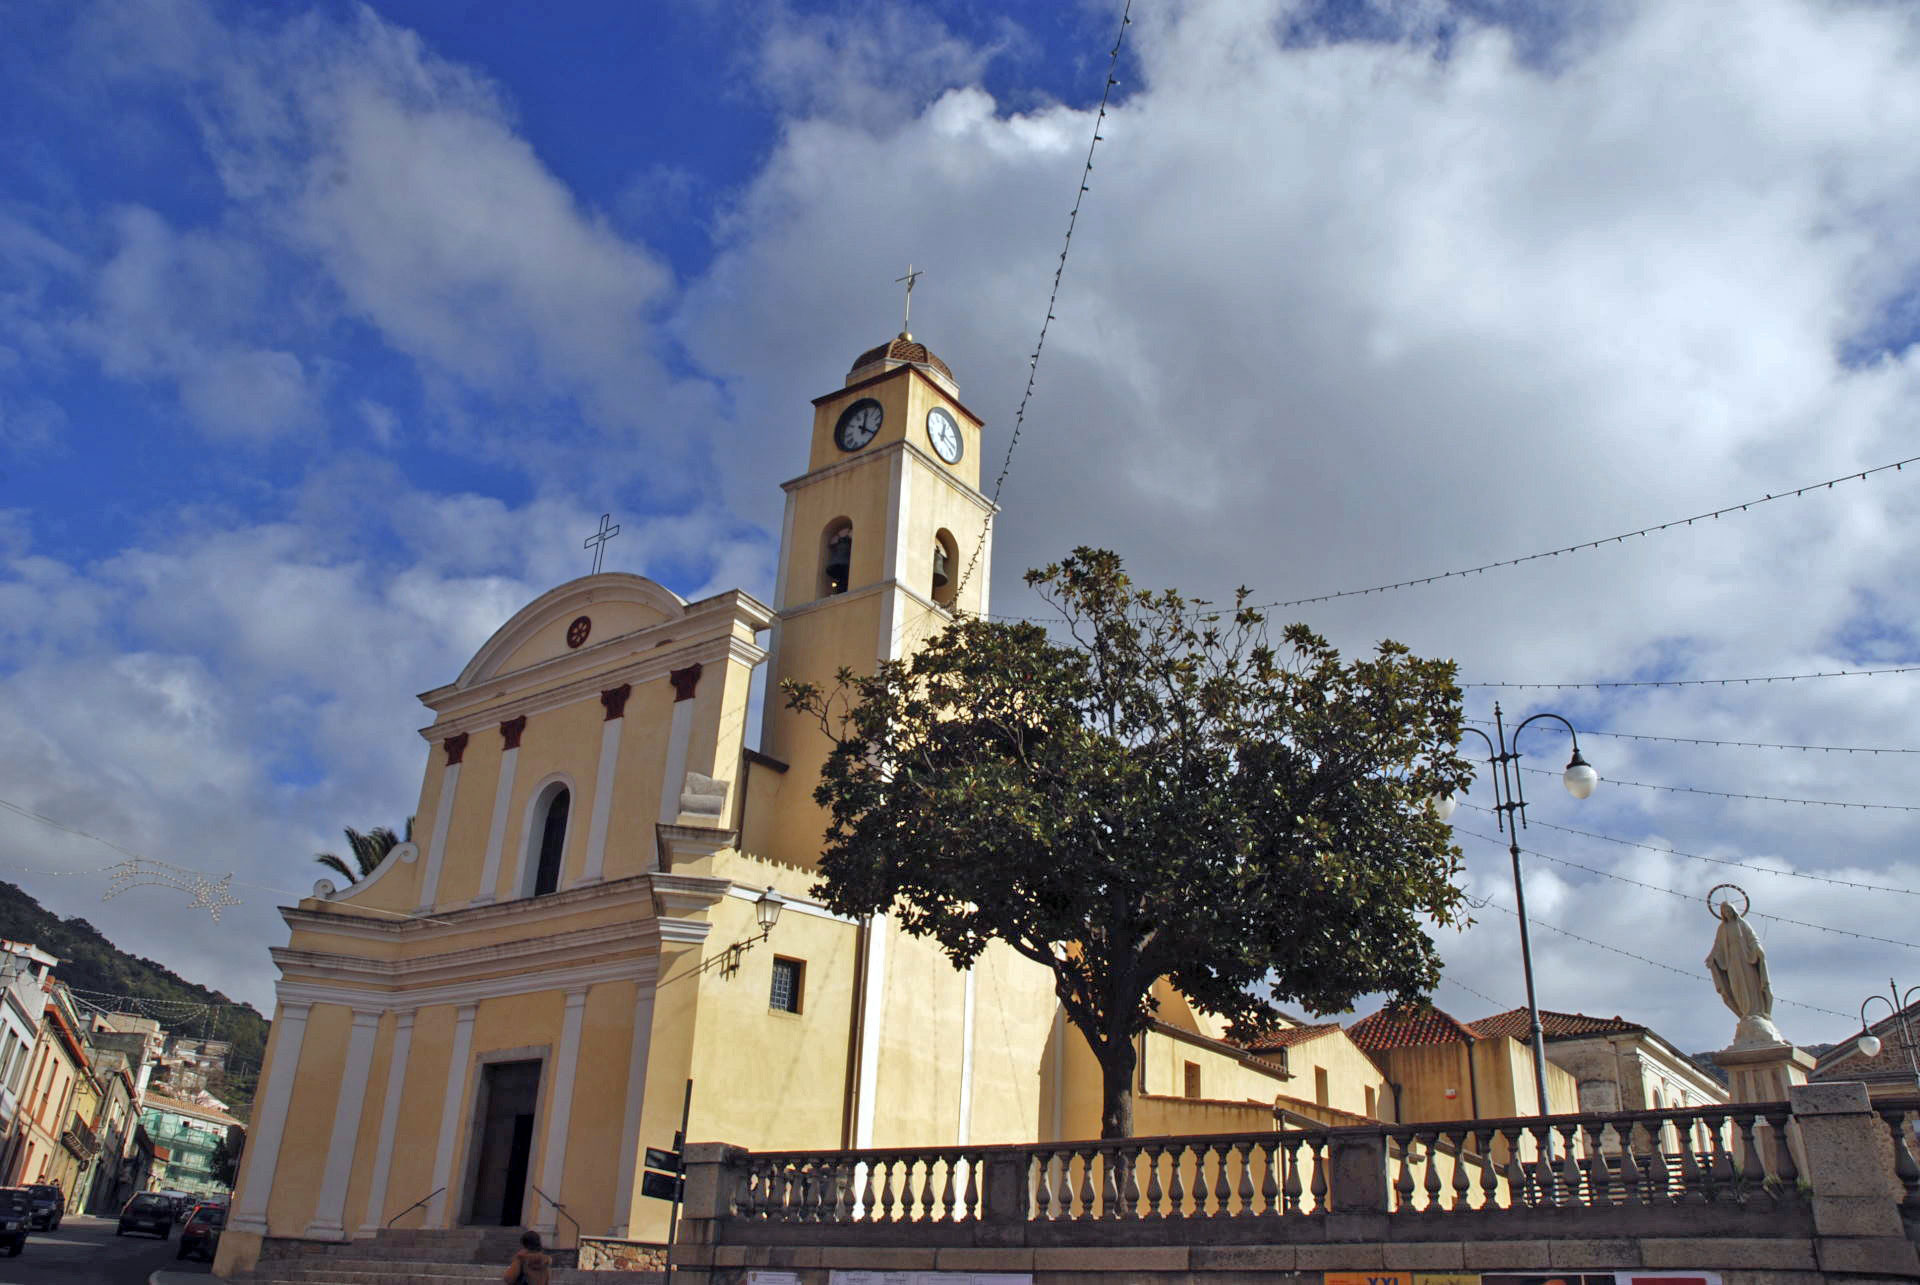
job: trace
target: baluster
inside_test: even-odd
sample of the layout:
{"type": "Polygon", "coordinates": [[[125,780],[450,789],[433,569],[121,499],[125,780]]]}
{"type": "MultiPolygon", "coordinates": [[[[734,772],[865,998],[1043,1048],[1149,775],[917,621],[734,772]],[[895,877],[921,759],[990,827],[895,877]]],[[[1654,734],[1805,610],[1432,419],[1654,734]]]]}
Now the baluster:
{"type": "Polygon", "coordinates": [[[1640,1128],[1638,1122],[1628,1121],[1622,1126],[1616,1124],[1616,1134],[1620,1141],[1620,1162],[1619,1175],[1621,1186],[1621,1203],[1630,1206],[1646,1203],[1645,1193],[1642,1188],[1642,1176],[1640,1168],[1640,1159],[1636,1146],[1636,1138],[1640,1128]]]}
{"type": "Polygon", "coordinates": [[[1283,1211],[1290,1213],[1301,1212],[1301,1205],[1303,1189],[1300,1177],[1299,1148],[1303,1145],[1310,1145],[1304,1138],[1293,1136],[1283,1140],[1281,1150],[1284,1172],[1282,1191],[1283,1211]]]}
{"type": "Polygon", "coordinates": [[[817,1186],[813,1161],[797,1161],[793,1166],[793,1197],[790,1202],[792,1209],[790,1221],[805,1223],[815,1221],[815,1205],[817,1186]]]}
{"type": "Polygon", "coordinates": [[[1187,1191],[1183,1174],[1184,1165],[1189,1148],[1184,1142],[1176,1142],[1172,1145],[1168,1217],[1186,1217],[1187,1191]]]}
{"type": "Polygon", "coordinates": [[[1616,1204],[1614,1166],[1603,1143],[1610,1123],[1595,1125],[1588,1123],[1579,1126],[1578,1133],[1585,1143],[1587,1156],[1584,1169],[1588,1179],[1588,1205],[1595,1207],[1616,1204]]]}
{"type": "Polygon", "coordinates": [[[1529,1127],[1536,1148],[1532,1169],[1542,1205],[1556,1206],[1562,1203],[1560,1178],[1557,1168],[1556,1149],[1554,1145],[1555,1136],[1551,1125],[1537,1125],[1529,1127]]]}
{"type": "Polygon", "coordinates": [[[1275,1175],[1275,1167],[1279,1153],[1278,1144],[1273,1141],[1266,1141],[1259,1146],[1263,1162],[1263,1175],[1261,1187],[1261,1198],[1263,1202],[1263,1213],[1269,1216],[1277,1215],[1282,1211],[1278,1202],[1279,1188],[1275,1175]]]}
{"type": "Polygon", "coordinates": [[[1735,1119],[1739,1149],[1738,1186],[1742,1202],[1760,1193],[1767,1177],[1766,1166],[1757,1142],[1756,1128],[1759,1112],[1744,1109],[1735,1119]]]}
{"type": "Polygon", "coordinates": [[[761,1180],[762,1168],[759,1164],[750,1164],[745,1171],[736,1192],[736,1206],[741,1216],[752,1219],[758,1217],[758,1187],[761,1180]]]}
{"type": "Polygon", "coordinates": [[[830,1204],[830,1221],[837,1224],[849,1221],[848,1195],[851,1185],[851,1175],[847,1172],[846,1161],[836,1161],[831,1173],[832,1189],[832,1198],[830,1204]]]}
{"type": "Polygon", "coordinates": [[[1437,1130],[1427,1135],[1427,1151],[1423,1187],[1425,1203],[1424,1208],[1428,1210],[1437,1210],[1441,1208],[1440,1193],[1444,1189],[1439,1174],[1441,1132],[1437,1130]]]}
{"type": "Polygon", "coordinates": [[[1416,1186],[1410,1173],[1411,1155],[1419,1143],[1416,1135],[1409,1133],[1399,1139],[1399,1152],[1397,1174],[1393,1183],[1394,1197],[1393,1208],[1400,1212],[1408,1212],[1414,1208],[1411,1198],[1416,1186]]]}
{"type": "Polygon", "coordinates": [[[919,1216],[922,1221],[934,1221],[938,1220],[937,1189],[934,1176],[938,1157],[931,1155],[922,1158],[924,1174],[921,1192],[921,1207],[919,1216]]]}
{"type": "Polygon", "coordinates": [[[1653,1145],[1649,1160],[1648,1175],[1649,1203],[1675,1203],[1681,1196],[1675,1190],[1675,1177],[1666,1147],[1667,1129],[1664,1121],[1651,1128],[1653,1145]]]}
{"type": "Polygon", "coordinates": [[[1738,1197],[1737,1172],[1732,1151],[1733,1115],[1729,1112],[1725,1112],[1711,1124],[1714,1147],[1714,1180],[1720,1194],[1737,1201],[1738,1197]]]}
{"type": "Polygon", "coordinates": [[[1050,1150],[1036,1150],[1032,1162],[1038,1167],[1032,1173],[1035,1192],[1034,1197],[1035,1220],[1048,1221],[1052,1218],[1053,1198],[1052,1188],[1053,1184],[1052,1171],[1055,1153],[1050,1150]]]}
{"type": "Polygon", "coordinates": [[[1118,1219],[1121,1215],[1121,1178],[1118,1166],[1121,1156],[1120,1148],[1102,1149],[1099,1153],[1101,1169],[1101,1198],[1100,1217],[1107,1219],[1118,1219]]]}
{"type": "Polygon", "coordinates": [[[1094,1185],[1092,1179],[1095,1156],[1099,1153],[1094,1149],[1089,1149],[1080,1153],[1081,1163],[1081,1179],[1079,1193],[1079,1208],[1076,1216],[1082,1218],[1091,1218],[1096,1216],[1097,1210],[1094,1185]]]}
{"type": "Polygon", "coordinates": [[[1471,1207],[1470,1155],[1473,1135],[1469,1129],[1456,1132],[1448,1132],[1444,1137],[1454,1146],[1451,1186],[1451,1210],[1463,1210],[1471,1207]]]}
{"type": "Polygon", "coordinates": [[[1908,1212],[1920,1211],[1920,1167],[1912,1153],[1904,1110],[1887,1110],[1880,1113],[1890,1132],[1896,1173],[1905,1190],[1901,1205],[1908,1212]]]}
{"type": "MultiPolygon", "coordinates": [[[[1564,1142],[1564,1155],[1561,1160],[1561,1172],[1565,1185],[1565,1203],[1572,1205],[1585,1204],[1587,1193],[1587,1185],[1581,1163],[1578,1156],[1578,1124],[1566,1124],[1558,1127],[1559,1133],[1564,1142]]],[[[1549,1126],[1549,1137],[1553,1135],[1553,1128],[1549,1126]]]]}
{"type": "Polygon", "coordinates": [[[1784,1106],[1766,1111],[1765,1115],[1773,1150],[1772,1174],[1778,1181],[1777,1198],[1790,1199],[1797,1195],[1798,1170],[1790,1143],[1789,1127],[1792,1112],[1784,1106]]]}
{"type": "Polygon", "coordinates": [[[976,1221],[979,1216],[979,1204],[978,1175],[984,1162],[984,1157],[977,1155],[966,1158],[965,1173],[963,1216],[966,1221],[976,1221]]]}
{"type": "Polygon", "coordinates": [[[1696,1198],[1704,1202],[1711,1199],[1706,1176],[1696,1154],[1697,1139],[1694,1119],[1684,1117],[1674,1121],[1678,1147],[1681,1189],[1676,1195],[1677,1202],[1696,1198]]]}
{"type": "Polygon", "coordinates": [[[1138,1146],[1127,1149],[1122,1182],[1122,1213],[1129,1218],[1139,1218],[1151,1215],[1141,1210],[1141,1190],[1138,1179],[1139,1160],[1148,1153],[1138,1146]]]}
{"type": "Polygon", "coordinates": [[[951,1223],[957,1221],[955,1200],[957,1180],[956,1169],[959,1160],[957,1156],[950,1154],[946,1157],[944,1179],[940,1199],[940,1209],[939,1220],[951,1223]]]}
{"type": "Polygon", "coordinates": [[[1538,1196],[1533,1188],[1523,1161],[1521,1144],[1523,1137],[1528,1136],[1524,1128],[1520,1126],[1509,1126],[1499,1130],[1507,1145],[1507,1175],[1509,1208],[1535,1204],[1538,1196]]]}
{"type": "Polygon", "coordinates": [[[1165,1150],[1164,1144],[1155,1143],[1146,1148],[1148,1180],[1140,1213],[1141,1218],[1157,1219],[1163,1216],[1162,1203],[1164,1192],[1160,1177],[1161,1160],[1165,1150]]]}
{"type": "Polygon", "coordinates": [[[869,1222],[876,1221],[875,1216],[876,1204],[875,1165],[869,1160],[863,1164],[864,1173],[862,1181],[862,1192],[859,1202],[861,1220],[869,1222]]]}
{"type": "Polygon", "coordinates": [[[1315,1213],[1326,1213],[1329,1208],[1327,1197],[1329,1189],[1325,1166],[1325,1145],[1324,1137],[1309,1139],[1309,1144],[1312,1166],[1309,1189],[1313,1198],[1315,1213]]]}
{"type": "Polygon", "coordinates": [[[1233,1144],[1232,1150],[1239,1156],[1240,1172],[1237,1193],[1238,1204],[1235,1212],[1236,1216],[1252,1216],[1258,1212],[1254,1204],[1255,1186],[1252,1179],[1253,1155],[1253,1145],[1250,1141],[1233,1144]]]}
{"type": "Polygon", "coordinates": [[[894,1195],[893,1180],[893,1167],[895,1162],[890,1158],[883,1158],[876,1162],[881,1172],[881,1183],[878,1208],[879,1213],[878,1222],[893,1222],[894,1195]]]}
{"type": "Polygon", "coordinates": [[[1229,1160],[1233,1149],[1227,1144],[1221,1143],[1214,1146],[1217,1163],[1214,1188],[1214,1215],[1223,1217],[1231,1215],[1231,1188],[1229,1182],[1229,1160]]]}

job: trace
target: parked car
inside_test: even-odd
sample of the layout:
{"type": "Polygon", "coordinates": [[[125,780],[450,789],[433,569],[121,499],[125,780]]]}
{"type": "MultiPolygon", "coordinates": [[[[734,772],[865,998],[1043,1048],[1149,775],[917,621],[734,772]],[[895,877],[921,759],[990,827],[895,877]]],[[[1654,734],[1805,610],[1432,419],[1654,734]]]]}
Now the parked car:
{"type": "Polygon", "coordinates": [[[17,1256],[22,1252],[27,1238],[32,1212],[31,1198],[25,1188],[0,1188],[0,1244],[4,1244],[7,1257],[17,1256]]]}
{"type": "Polygon", "coordinates": [[[227,1213],[225,1206],[213,1204],[200,1204],[193,1209],[182,1226],[180,1240],[176,1257],[182,1260],[194,1255],[211,1262],[215,1256],[227,1213]]]}
{"type": "Polygon", "coordinates": [[[157,1192],[143,1192],[134,1196],[123,1209],[120,1215],[116,1236],[135,1231],[156,1235],[164,1240],[170,1238],[174,1222],[173,1200],[169,1197],[157,1192]]]}
{"type": "Polygon", "coordinates": [[[37,1230],[58,1230],[64,1215],[64,1194],[58,1186],[46,1184],[34,1184],[25,1188],[31,1204],[30,1226],[37,1230]]]}

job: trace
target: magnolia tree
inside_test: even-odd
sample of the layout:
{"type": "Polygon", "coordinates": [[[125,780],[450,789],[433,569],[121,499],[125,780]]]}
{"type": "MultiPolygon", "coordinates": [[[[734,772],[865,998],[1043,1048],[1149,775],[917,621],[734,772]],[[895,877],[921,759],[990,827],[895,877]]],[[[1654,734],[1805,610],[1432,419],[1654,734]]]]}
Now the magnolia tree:
{"type": "Polygon", "coordinates": [[[842,671],[833,687],[789,683],[788,707],[815,714],[834,743],[815,796],[831,815],[816,893],[840,914],[894,913],[905,932],[932,938],[963,968],[995,939],[1053,972],[1055,994],[1103,1069],[1102,1136],[1131,1134],[1135,1037],[1151,1020],[1154,984],[1164,976],[1193,1003],[1250,1032],[1272,1028],[1276,1002],[1336,1013],[1371,991],[1423,997],[1436,984],[1441,966],[1430,928],[1460,921],[1459,854],[1427,800],[1464,784],[1470,769],[1456,753],[1462,718],[1452,662],[1419,659],[1392,641],[1351,663],[1302,625],[1287,626],[1276,643],[1243,589],[1230,609],[1132,586],[1116,554],[1087,548],[1026,577],[1060,612],[1057,636],[1035,624],[959,618],[909,660],[885,663],[870,677],[842,671]]]}

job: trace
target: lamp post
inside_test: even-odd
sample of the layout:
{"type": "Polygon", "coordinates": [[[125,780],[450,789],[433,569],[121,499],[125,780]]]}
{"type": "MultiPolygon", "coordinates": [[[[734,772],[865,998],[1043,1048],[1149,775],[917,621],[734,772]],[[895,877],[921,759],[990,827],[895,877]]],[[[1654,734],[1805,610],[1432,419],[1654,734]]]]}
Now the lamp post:
{"type": "MultiPolygon", "coordinates": [[[[1549,719],[1564,725],[1573,741],[1572,754],[1562,778],[1566,789],[1576,800],[1590,797],[1600,776],[1580,754],[1575,727],[1559,713],[1536,712],[1507,732],[1499,704],[1494,707],[1495,733],[1492,737],[1477,727],[1464,728],[1487,742],[1498,824],[1508,836],[1515,891],[1537,1097],[1539,1115],[1549,1114],[1543,1028],[1536,996],[1531,957],[1529,925],[1525,904],[1518,831],[1526,826],[1526,802],[1519,763],[1518,737],[1521,731],[1536,720],[1549,719]]],[[[1452,815],[1457,801],[1448,794],[1434,799],[1434,811],[1443,821],[1452,815]]]]}
{"type": "Polygon", "coordinates": [[[1920,1083],[1920,1060],[1916,1060],[1916,1046],[1906,1015],[1907,1010],[1914,1002],[1914,997],[1920,993],[1920,985],[1910,987],[1903,995],[1894,980],[1889,979],[1889,995],[1871,995],[1861,1005],[1862,1034],[1855,1041],[1862,1054],[1869,1058],[1877,1057],[1882,1048],[1882,1041],[1871,1033],[1868,1023],[1867,1010],[1876,1000],[1890,1004],[1890,1017],[1896,1018],[1900,1032],[1900,1038],[1916,1081],[1920,1083]]]}

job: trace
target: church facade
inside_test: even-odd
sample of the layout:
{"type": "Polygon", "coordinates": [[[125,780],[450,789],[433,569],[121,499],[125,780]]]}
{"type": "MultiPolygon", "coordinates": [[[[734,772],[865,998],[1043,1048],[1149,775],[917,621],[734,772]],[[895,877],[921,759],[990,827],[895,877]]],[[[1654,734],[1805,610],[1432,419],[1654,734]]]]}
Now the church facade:
{"type": "MultiPolygon", "coordinates": [[[[1098,1135],[1100,1074],[1081,1037],[1067,1028],[1046,970],[995,944],[966,972],[883,916],[857,922],[829,912],[811,894],[825,820],[812,795],[829,744],[817,725],[783,708],[782,679],[822,682],[908,653],[960,611],[987,610],[991,505],[979,489],[981,429],[944,363],[905,334],[858,357],[842,386],[814,400],[807,471],[789,483],[773,606],[737,590],[690,603],[639,575],[599,573],[553,588],[505,622],[452,683],[421,696],[431,715],[415,837],[359,882],[282,909],[290,938],[271,953],[281,975],[269,1049],[218,1271],[250,1268],[265,1237],[337,1241],[368,1237],[383,1227],[533,1226],[569,1244],[574,1233],[664,1240],[668,1206],[642,1192],[644,1149],[671,1147],[686,1112],[688,1137],[765,1149],[997,1143],[1098,1135]],[[759,747],[745,744],[754,671],[768,664],[759,747]]],[[[1385,1084],[1342,1036],[1255,1054],[1163,986],[1158,1020],[1141,1041],[1142,1120],[1181,1133],[1264,1119],[1303,1084],[1318,1090],[1301,1108],[1371,1117],[1385,1084]]]]}

